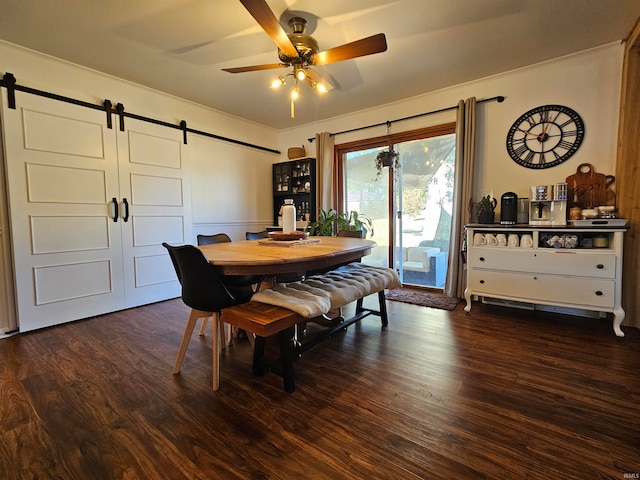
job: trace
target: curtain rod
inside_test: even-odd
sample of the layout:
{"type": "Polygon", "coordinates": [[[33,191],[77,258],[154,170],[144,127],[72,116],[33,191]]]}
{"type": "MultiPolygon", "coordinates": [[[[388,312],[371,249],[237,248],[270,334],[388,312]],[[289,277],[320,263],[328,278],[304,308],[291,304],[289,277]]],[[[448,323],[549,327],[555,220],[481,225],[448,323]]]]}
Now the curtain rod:
{"type": "Polygon", "coordinates": [[[281,154],[279,150],[261,146],[222,136],[194,129],[188,128],[185,120],[182,120],[179,125],[174,124],[151,118],[127,112],[121,103],[116,104],[115,108],[112,107],[112,102],[107,99],[100,105],[94,104],[80,100],[44,91],[16,84],[16,77],[7,71],[0,80],[0,87],[6,87],[8,96],[8,107],[12,109],[16,109],[15,96],[15,91],[19,91],[84,107],[94,109],[105,111],[107,122],[107,126],[110,130],[112,126],[111,114],[116,113],[119,117],[119,122],[120,130],[124,132],[124,118],[127,117],[171,128],[183,130],[183,142],[187,145],[187,132],[204,136],[276,154],[281,154]]]}
{"type": "MultiPolygon", "coordinates": [[[[459,107],[456,105],[418,114],[393,120],[386,120],[388,121],[347,130],[329,134],[330,136],[334,136],[371,128],[382,126],[389,126],[393,123],[412,119],[456,109],[459,107]]],[[[480,100],[476,103],[481,103],[495,101],[501,103],[505,100],[505,96],[497,96],[480,100]]],[[[312,143],[316,137],[312,137],[307,140],[312,143]]]]}

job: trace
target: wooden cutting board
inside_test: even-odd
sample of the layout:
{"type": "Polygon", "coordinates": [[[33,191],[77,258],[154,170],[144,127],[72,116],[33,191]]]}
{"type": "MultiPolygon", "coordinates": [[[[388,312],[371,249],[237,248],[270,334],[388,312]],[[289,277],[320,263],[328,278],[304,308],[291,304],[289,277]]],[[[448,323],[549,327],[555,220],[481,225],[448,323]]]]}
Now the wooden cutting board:
{"type": "Polygon", "coordinates": [[[568,204],[573,207],[575,202],[580,209],[593,208],[603,205],[607,205],[607,175],[596,173],[592,165],[588,163],[584,163],[578,166],[576,174],[570,175],[566,180],[568,187],[568,204]]]}

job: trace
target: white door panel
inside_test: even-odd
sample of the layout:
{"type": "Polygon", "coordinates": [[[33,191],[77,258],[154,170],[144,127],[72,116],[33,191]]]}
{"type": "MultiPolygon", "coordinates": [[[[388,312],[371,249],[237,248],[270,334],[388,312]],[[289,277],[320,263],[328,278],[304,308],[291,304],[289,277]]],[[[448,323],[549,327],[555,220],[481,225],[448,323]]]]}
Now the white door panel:
{"type": "Polygon", "coordinates": [[[125,211],[121,211],[126,306],[134,306],[180,296],[180,289],[169,257],[161,242],[180,244],[190,237],[190,194],[187,167],[187,146],[183,144],[183,131],[133,119],[126,119],[126,132],[117,132],[119,171],[121,199],[127,198],[129,206],[129,217],[127,222],[122,221],[125,211]]]}
{"type": "Polygon", "coordinates": [[[106,159],[104,147],[104,126],[105,114],[99,115],[94,122],[89,117],[75,118],[73,113],[68,113],[59,108],[53,113],[37,110],[32,110],[26,107],[21,102],[24,125],[24,133],[25,149],[69,155],[100,159],[106,159]]]}
{"type": "Polygon", "coordinates": [[[119,197],[116,139],[115,131],[106,128],[106,113],[53,100],[16,92],[17,109],[7,108],[6,91],[2,90],[2,101],[6,167],[9,201],[19,329],[27,331],[124,308],[124,288],[122,280],[122,249],[119,223],[111,221],[109,204],[111,197],[119,197]]]}
{"type": "Polygon", "coordinates": [[[32,246],[32,251],[34,255],[90,250],[105,250],[109,248],[109,219],[105,215],[85,216],[69,216],[54,215],[50,216],[31,216],[32,246]]]}
{"type": "Polygon", "coordinates": [[[181,291],[170,259],[161,242],[184,243],[190,236],[190,191],[187,170],[187,149],[182,140],[183,131],[127,118],[125,132],[107,128],[105,112],[16,91],[16,110],[7,107],[6,91],[2,89],[2,108],[7,178],[19,329],[26,331],[179,296],[181,291]]]}

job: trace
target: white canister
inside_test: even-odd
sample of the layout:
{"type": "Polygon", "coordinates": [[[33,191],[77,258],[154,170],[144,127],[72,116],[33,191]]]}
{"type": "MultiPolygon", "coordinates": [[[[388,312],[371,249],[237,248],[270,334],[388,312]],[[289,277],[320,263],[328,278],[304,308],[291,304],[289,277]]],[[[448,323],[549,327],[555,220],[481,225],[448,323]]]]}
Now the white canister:
{"type": "Polygon", "coordinates": [[[283,222],[283,233],[290,233],[296,231],[296,208],[293,202],[293,199],[285,199],[283,209],[283,216],[282,214],[283,222]]]}

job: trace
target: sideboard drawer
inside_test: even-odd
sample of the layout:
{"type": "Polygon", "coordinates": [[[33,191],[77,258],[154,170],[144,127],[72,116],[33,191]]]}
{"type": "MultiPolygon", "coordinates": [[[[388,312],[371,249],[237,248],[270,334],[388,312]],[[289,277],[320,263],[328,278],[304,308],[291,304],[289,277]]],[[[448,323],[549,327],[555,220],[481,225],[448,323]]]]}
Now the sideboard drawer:
{"type": "Polygon", "coordinates": [[[615,281],[608,279],[595,279],[584,277],[571,277],[567,276],[521,273],[487,270],[476,270],[469,280],[469,286],[475,295],[517,298],[535,303],[537,301],[550,302],[555,304],[574,305],[578,308],[586,306],[605,308],[613,308],[614,304],[615,281]]]}
{"type": "Polygon", "coordinates": [[[469,268],[478,268],[511,271],[541,273],[614,279],[616,272],[616,256],[611,252],[603,252],[591,250],[526,249],[502,247],[473,248],[469,253],[469,268]]]}

